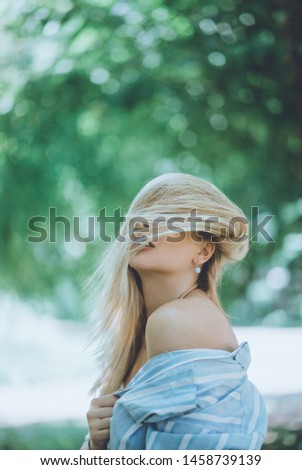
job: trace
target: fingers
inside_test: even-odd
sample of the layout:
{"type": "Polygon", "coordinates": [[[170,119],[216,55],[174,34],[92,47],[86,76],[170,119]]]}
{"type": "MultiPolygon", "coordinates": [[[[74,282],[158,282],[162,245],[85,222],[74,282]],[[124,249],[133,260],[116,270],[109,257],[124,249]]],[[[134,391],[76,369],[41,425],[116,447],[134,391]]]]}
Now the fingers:
{"type": "Polygon", "coordinates": [[[91,400],[90,407],[86,414],[88,422],[91,422],[95,420],[100,420],[107,419],[111,417],[113,413],[113,407],[115,403],[118,398],[110,394],[111,395],[103,395],[105,396],[95,398],[91,400]]]}
{"type": "Polygon", "coordinates": [[[89,426],[95,429],[105,429],[110,427],[110,423],[112,414],[109,416],[103,417],[105,416],[100,416],[94,412],[89,410],[86,414],[87,419],[89,426]]]}
{"type": "Polygon", "coordinates": [[[106,407],[113,406],[116,401],[119,398],[111,394],[110,394],[99,397],[93,398],[91,401],[91,405],[97,407],[106,407]]]}
{"type": "Polygon", "coordinates": [[[110,423],[113,412],[113,408],[115,403],[119,397],[110,394],[99,397],[97,397],[91,400],[90,407],[86,414],[87,419],[90,431],[90,438],[94,448],[103,448],[105,442],[109,440],[110,436],[110,423]]]}
{"type": "Polygon", "coordinates": [[[110,418],[107,418],[103,419],[95,419],[91,424],[91,430],[93,430],[95,434],[95,432],[109,430],[110,428],[110,418]]]}
{"type": "Polygon", "coordinates": [[[88,419],[98,418],[101,419],[111,417],[113,413],[113,407],[106,407],[98,408],[91,406],[93,407],[90,407],[86,415],[88,419]]]}
{"type": "Polygon", "coordinates": [[[110,436],[110,432],[109,429],[105,429],[107,430],[101,430],[97,432],[96,433],[96,438],[100,440],[101,441],[105,441],[109,440],[110,436]]]}
{"type": "Polygon", "coordinates": [[[110,432],[108,428],[107,430],[105,430],[95,431],[93,434],[93,440],[91,435],[91,439],[94,444],[94,446],[101,446],[108,441],[110,437],[110,432]]]}
{"type": "Polygon", "coordinates": [[[111,417],[106,418],[100,419],[100,421],[98,423],[98,429],[101,430],[109,430],[110,428],[110,423],[111,417]]]}

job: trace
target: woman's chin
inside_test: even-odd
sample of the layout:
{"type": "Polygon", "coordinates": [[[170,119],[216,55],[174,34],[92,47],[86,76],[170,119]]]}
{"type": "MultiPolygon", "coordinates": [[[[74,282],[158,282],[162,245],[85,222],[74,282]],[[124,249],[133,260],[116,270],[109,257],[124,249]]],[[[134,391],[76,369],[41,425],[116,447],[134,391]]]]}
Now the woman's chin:
{"type": "Polygon", "coordinates": [[[150,252],[156,248],[149,246],[143,246],[139,247],[139,245],[134,243],[132,245],[133,250],[134,248],[135,250],[138,246],[139,248],[134,254],[133,252],[133,256],[135,256],[142,253],[150,252]]]}

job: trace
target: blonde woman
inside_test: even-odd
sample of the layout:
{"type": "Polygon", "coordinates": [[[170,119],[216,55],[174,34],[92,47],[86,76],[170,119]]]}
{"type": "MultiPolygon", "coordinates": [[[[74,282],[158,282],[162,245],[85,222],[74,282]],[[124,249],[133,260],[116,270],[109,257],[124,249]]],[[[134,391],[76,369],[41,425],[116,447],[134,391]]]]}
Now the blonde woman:
{"type": "Polygon", "coordinates": [[[250,359],[249,344],[245,341],[239,344],[220,302],[217,290],[225,268],[231,263],[242,260],[249,249],[248,222],[240,208],[232,202],[214,185],[198,177],[182,173],[168,173],[152,179],[140,191],[132,202],[118,236],[107,249],[93,278],[97,282],[96,291],[99,301],[93,317],[94,337],[100,375],[92,390],[95,395],[87,413],[89,431],[81,449],[260,449],[267,430],[267,415],[263,399],[258,390],[246,377],[250,359]]]}

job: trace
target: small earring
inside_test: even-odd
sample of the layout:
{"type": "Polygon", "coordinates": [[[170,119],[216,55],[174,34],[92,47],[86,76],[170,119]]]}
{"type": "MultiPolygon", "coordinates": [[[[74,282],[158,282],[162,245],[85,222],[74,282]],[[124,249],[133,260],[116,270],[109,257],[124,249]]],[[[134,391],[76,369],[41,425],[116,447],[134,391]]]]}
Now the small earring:
{"type": "Polygon", "coordinates": [[[196,273],[200,273],[201,272],[201,268],[197,265],[196,264],[194,270],[196,273]]]}

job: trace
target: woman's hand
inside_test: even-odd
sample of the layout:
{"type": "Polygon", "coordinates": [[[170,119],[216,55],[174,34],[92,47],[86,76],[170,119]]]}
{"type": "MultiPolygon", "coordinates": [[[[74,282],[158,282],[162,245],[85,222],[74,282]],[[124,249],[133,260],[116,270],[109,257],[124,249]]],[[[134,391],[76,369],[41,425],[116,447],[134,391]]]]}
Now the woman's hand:
{"type": "Polygon", "coordinates": [[[90,407],[86,414],[87,419],[89,428],[90,438],[90,448],[93,450],[106,450],[107,446],[107,442],[110,436],[110,423],[111,417],[113,413],[113,407],[118,397],[111,394],[100,396],[91,400],[90,407]]]}

